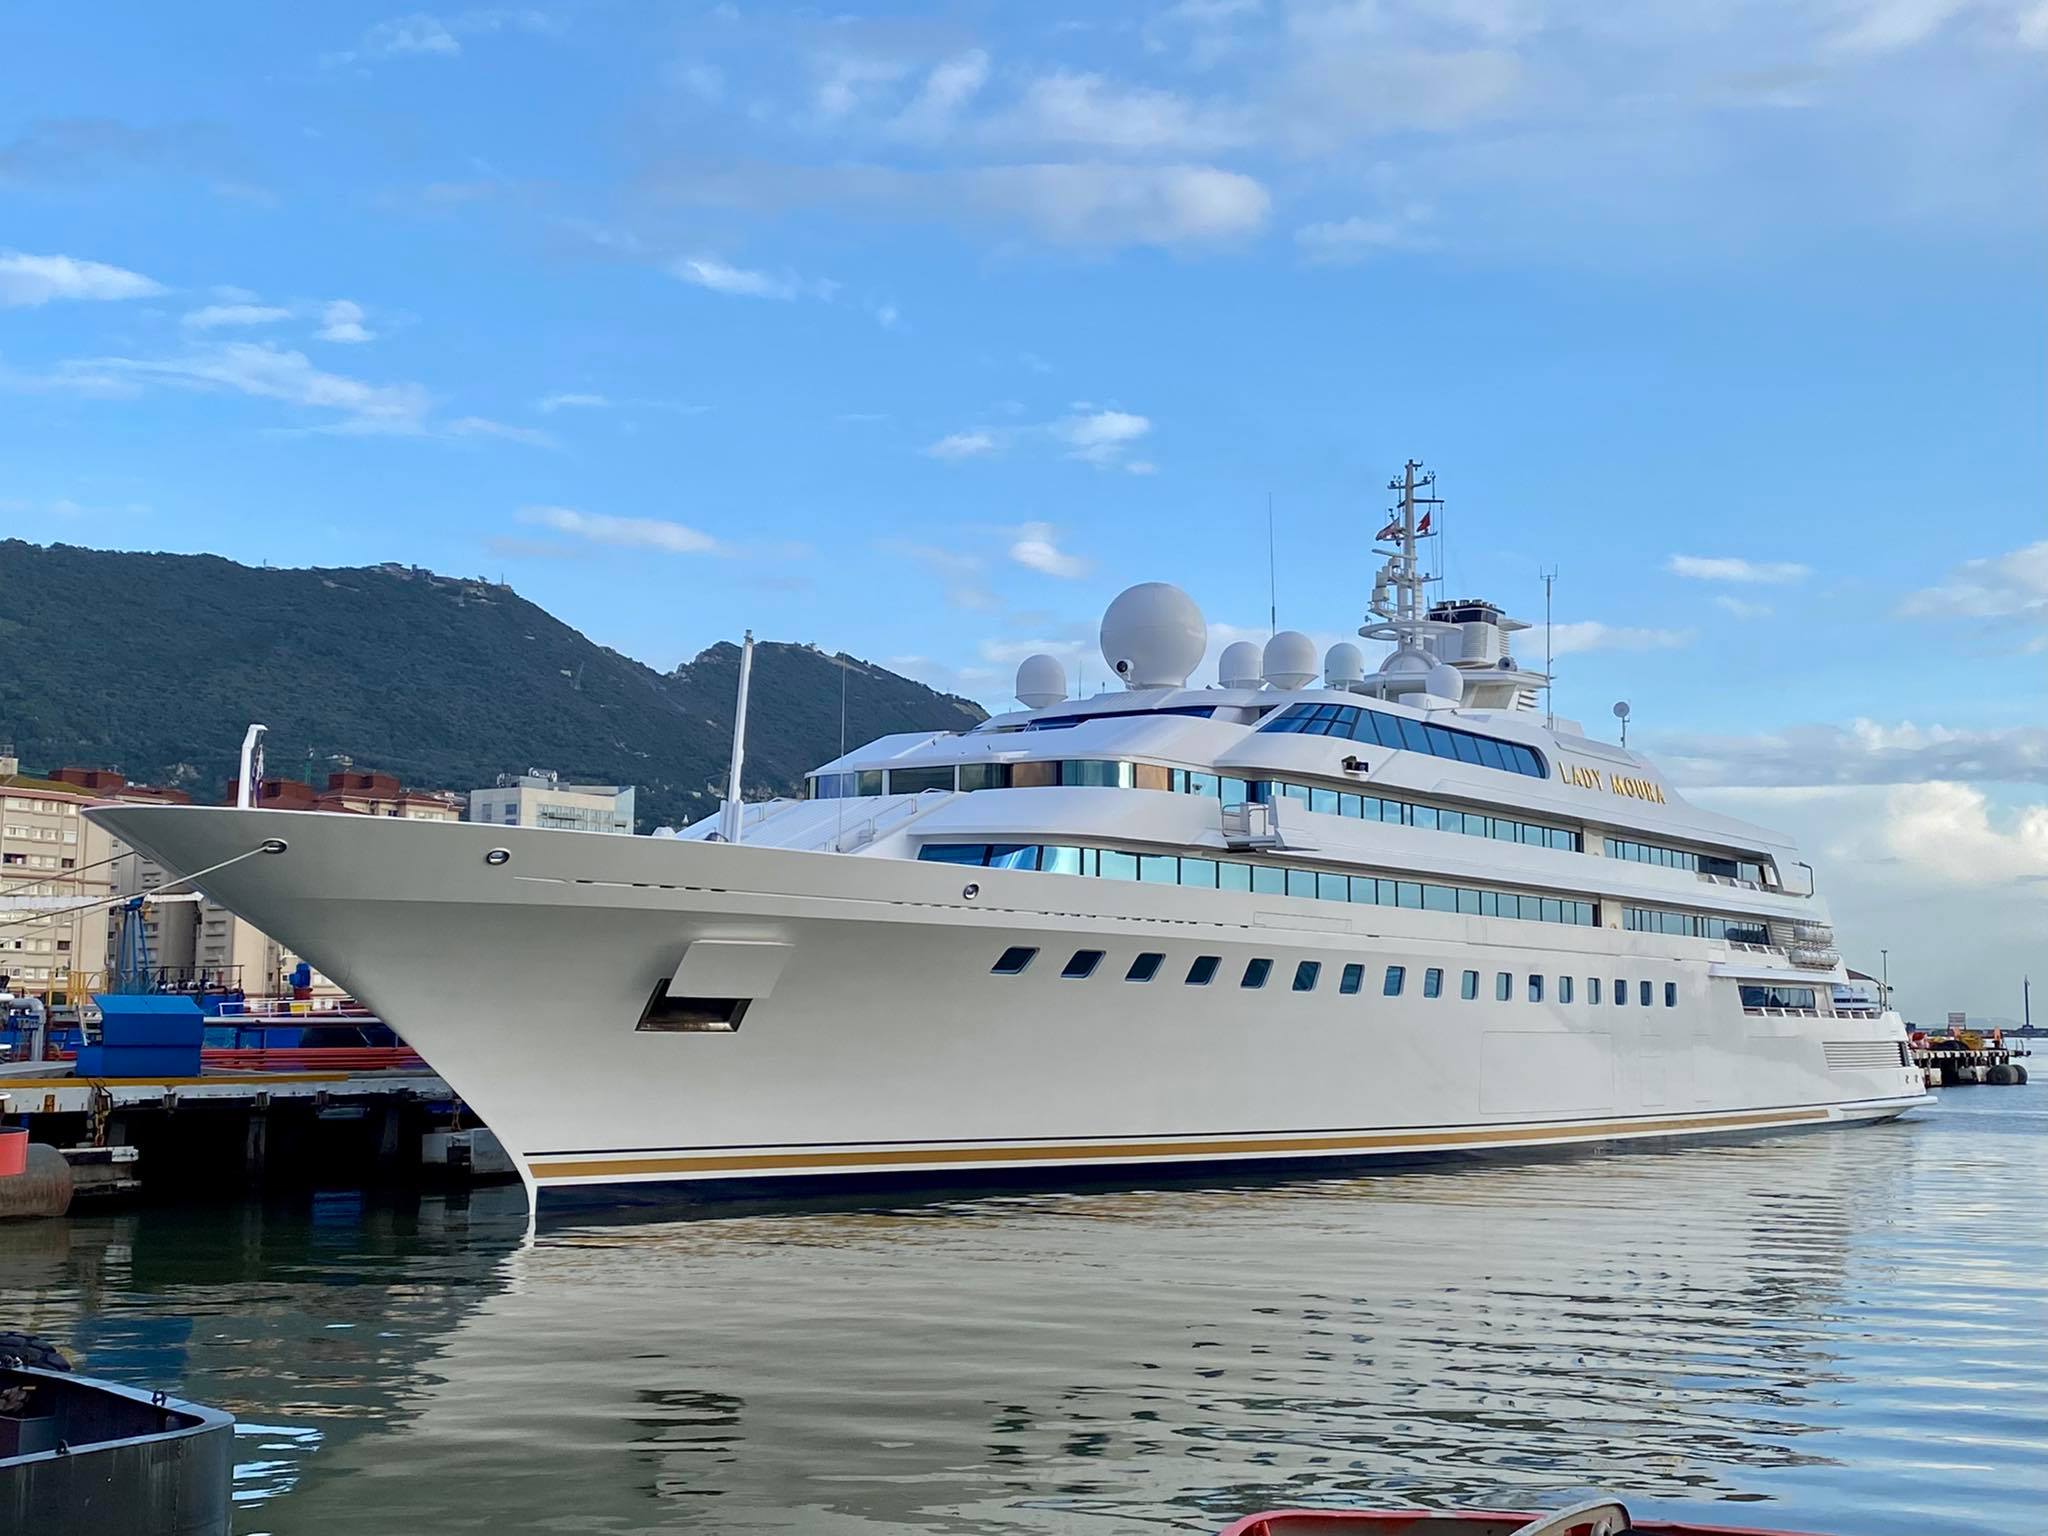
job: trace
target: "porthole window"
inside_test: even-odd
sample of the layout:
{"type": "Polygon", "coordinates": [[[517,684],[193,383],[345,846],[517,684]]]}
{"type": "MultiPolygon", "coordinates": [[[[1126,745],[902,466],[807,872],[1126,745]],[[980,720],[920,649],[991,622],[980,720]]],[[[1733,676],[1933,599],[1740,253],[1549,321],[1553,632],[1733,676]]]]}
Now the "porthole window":
{"type": "Polygon", "coordinates": [[[1321,963],[1313,960],[1305,960],[1298,963],[1292,983],[1292,991],[1301,993],[1312,992],[1318,984],[1321,963]]]}
{"type": "Polygon", "coordinates": [[[1387,967],[1383,984],[1383,995],[1389,997],[1397,997],[1401,995],[1405,980],[1405,967],[1395,965],[1387,967]]]}
{"type": "Polygon", "coordinates": [[[1164,959],[1163,953],[1155,952],[1144,952],[1135,957],[1127,971],[1126,976],[1127,981],[1143,983],[1153,981],[1164,959]]]}
{"type": "Polygon", "coordinates": [[[1006,949],[992,967],[992,973],[999,975],[1016,975],[1024,971],[1038,952],[1035,947],[1016,946],[1006,949]]]}
{"type": "Polygon", "coordinates": [[[1272,963],[1270,959],[1261,957],[1248,961],[1241,979],[1241,988],[1254,989],[1263,987],[1269,976],[1272,963]]]}
{"type": "Polygon", "coordinates": [[[1204,955],[1196,958],[1191,964],[1184,983],[1193,986],[1207,986],[1212,982],[1219,967],[1220,957],[1212,955],[1204,955]]]}
{"type": "Polygon", "coordinates": [[[1361,991],[1364,968],[1362,964],[1352,963],[1344,966],[1340,978],[1339,992],[1344,995],[1353,995],[1361,991]]]}
{"type": "Polygon", "coordinates": [[[1060,974],[1066,979],[1086,979],[1092,975],[1103,958],[1104,951],[1087,949],[1074,952],[1060,974]]]}

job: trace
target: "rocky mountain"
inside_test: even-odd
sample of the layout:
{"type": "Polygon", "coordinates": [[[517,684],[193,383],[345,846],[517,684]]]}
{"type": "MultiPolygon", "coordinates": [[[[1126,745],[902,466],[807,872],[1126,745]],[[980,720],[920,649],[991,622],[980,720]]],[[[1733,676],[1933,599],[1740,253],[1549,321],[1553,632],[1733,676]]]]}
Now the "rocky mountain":
{"type": "MultiPolygon", "coordinates": [[[[506,586],[398,565],[332,569],[255,569],[216,557],[105,551],[0,540],[0,745],[11,743],[25,767],[41,770],[68,764],[121,768],[133,781],[182,786],[203,802],[221,798],[248,721],[267,723],[269,772],[323,778],[343,757],[421,788],[472,789],[531,766],[558,770],[566,781],[636,784],[642,828],[691,820],[715,808],[729,753],[739,647],[722,642],[668,674],[594,643],[506,586]]],[[[839,751],[843,679],[847,744],[895,731],[964,729],[985,717],[979,707],[863,661],[826,654],[807,644],[757,643],[745,770],[749,795],[798,790],[804,771],[839,751]]]]}

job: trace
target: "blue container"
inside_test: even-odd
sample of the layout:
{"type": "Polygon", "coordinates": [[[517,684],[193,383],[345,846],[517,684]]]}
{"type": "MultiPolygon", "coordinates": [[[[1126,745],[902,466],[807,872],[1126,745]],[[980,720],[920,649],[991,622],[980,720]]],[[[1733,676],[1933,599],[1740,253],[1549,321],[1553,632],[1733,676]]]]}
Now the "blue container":
{"type": "Polygon", "coordinates": [[[100,1042],[108,1047],[184,1047],[192,1051],[191,1072],[198,1071],[198,1053],[204,1033],[204,1017],[195,1000],[188,996],[137,994],[94,994],[102,1015],[100,1042]]]}

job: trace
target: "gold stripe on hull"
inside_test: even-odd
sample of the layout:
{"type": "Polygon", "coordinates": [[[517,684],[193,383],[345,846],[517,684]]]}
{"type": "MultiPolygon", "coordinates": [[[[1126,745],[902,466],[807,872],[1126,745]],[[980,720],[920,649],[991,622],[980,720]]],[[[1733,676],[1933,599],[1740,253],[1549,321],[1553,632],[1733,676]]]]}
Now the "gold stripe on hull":
{"type": "Polygon", "coordinates": [[[823,1174],[894,1168],[978,1166],[1040,1162],[1102,1162],[1355,1152],[1398,1148],[1420,1150],[1474,1145],[1559,1141],[1668,1132],[1729,1130],[1821,1122],[1831,1118],[1824,1108],[1572,1125],[1507,1127],[1419,1133],[1394,1131],[1342,1136],[1303,1136],[1231,1140],[1169,1140],[1087,1144],[1043,1144],[973,1147],[856,1149],[843,1152],[801,1151],[671,1157],[579,1159],[531,1163],[530,1172],[537,1183],[628,1179],[658,1176],[704,1177],[731,1174],[823,1174]]]}

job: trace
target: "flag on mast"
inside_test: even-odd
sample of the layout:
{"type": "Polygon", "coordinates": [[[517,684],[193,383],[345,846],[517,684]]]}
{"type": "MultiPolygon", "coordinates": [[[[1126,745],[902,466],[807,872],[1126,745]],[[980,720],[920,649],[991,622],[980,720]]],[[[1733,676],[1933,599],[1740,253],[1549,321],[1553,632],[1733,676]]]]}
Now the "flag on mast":
{"type": "Polygon", "coordinates": [[[1416,533],[1418,537],[1428,535],[1431,530],[1431,524],[1433,512],[1426,511],[1417,524],[1416,533]]]}
{"type": "Polygon", "coordinates": [[[1375,536],[1375,541],[1385,541],[1398,537],[1400,530],[1399,518],[1394,518],[1375,536]]]}

